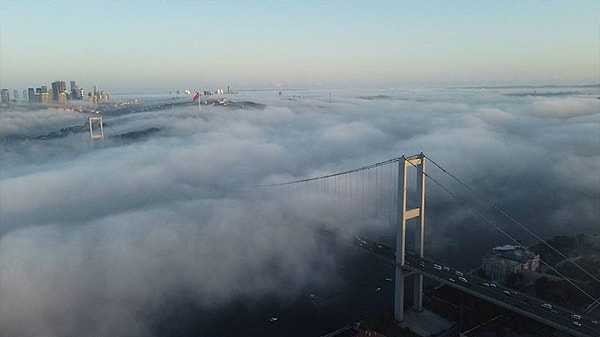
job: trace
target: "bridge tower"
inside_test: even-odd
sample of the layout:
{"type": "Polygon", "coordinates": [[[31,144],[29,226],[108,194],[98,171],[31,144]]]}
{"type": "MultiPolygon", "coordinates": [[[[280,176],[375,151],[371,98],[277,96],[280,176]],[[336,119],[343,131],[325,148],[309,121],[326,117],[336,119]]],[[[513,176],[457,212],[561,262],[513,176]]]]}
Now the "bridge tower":
{"type": "Polygon", "coordinates": [[[89,123],[90,137],[90,139],[94,140],[95,139],[104,139],[103,123],[103,119],[101,115],[96,116],[92,115],[90,115],[88,119],[89,123]]]}
{"type": "MultiPolygon", "coordinates": [[[[405,275],[402,269],[405,263],[406,245],[406,228],[408,220],[418,218],[419,224],[417,225],[414,245],[415,249],[414,255],[423,258],[424,230],[425,192],[425,157],[423,153],[409,157],[402,156],[399,162],[398,169],[398,201],[397,222],[396,245],[394,309],[394,317],[397,322],[404,321],[404,278],[410,275],[405,275]],[[418,207],[407,210],[407,172],[410,167],[415,167],[417,171],[416,188],[419,197],[418,207]]],[[[414,278],[413,301],[413,309],[418,312],[422,311],[423,277],[422,273],[414,273],[414,278]]]]}

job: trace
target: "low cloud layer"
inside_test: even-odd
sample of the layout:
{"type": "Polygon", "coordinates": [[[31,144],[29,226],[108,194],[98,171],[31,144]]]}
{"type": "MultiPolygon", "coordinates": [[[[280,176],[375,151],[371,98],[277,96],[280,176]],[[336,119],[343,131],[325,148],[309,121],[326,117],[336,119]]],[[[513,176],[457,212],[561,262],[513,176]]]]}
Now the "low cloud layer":
{"type": "MultiPolygon", "coordinates": [[[[572,94],[565,97],[509,96],[518,89],[427,89],[418,90],[311,91],[280,95],[275,92],[251,92],[234,95],[230,99],[265,104],[233,107],[203,107],[179,105],[169,109],[105,113],[106,139],[92,142],[85,131],[86,115],[53,111],[1,111],[0,268],[0,330],[9,335],[31,336],[112,335],[153,335],[144,315],[167,299],[186,291],[198,305],[208,308],[226,305],[240,296],[259,298],[270,292],[285,298],[309,285],[335,282],[336,258],[319,246],[314,228],[339,227],[353,233],[388,234],[392,230],[394,190],[389,188],[396,171],[388,166],[323,182],[270,188],[245,188],[250,185],[299,179],[351,169],[405,154],[423,152],[543,236],[597,231],[600,214],[600,114],[596,97],[572,94]]],[[[475,251],[480,252],[507,240],[433,183],[428,181],[426,250],[434,257],[460,255],[476,245],[475,251]]],[[[498,220],[513,235],[524,240],[533,240],[517,227],[472,200],[475,207],[498,220]]],[[[459,188],[430,163],[430,174],[456,192],[459,188]]],[[[157,97],[147,97],[149,106],[157,97]]]]}

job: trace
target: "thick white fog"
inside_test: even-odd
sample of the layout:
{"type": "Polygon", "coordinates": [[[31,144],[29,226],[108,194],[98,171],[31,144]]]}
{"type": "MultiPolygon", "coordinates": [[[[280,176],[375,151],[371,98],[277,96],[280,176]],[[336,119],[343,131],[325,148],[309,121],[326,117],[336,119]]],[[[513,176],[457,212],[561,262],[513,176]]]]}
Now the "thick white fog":
{"type": "MultiPolygon", "coordinates": [[[[362,210],[333,201],[312,188],[247,188],[252,185],[295,180],[357,168],[404,154],[424,153],[541,236],[600,232],[600,121],[598,87],[567,89],[542,88],[289,91],[249,91],[229,96],[236,104],[221,106],[174,105],[168,108],[103,113],[106,139],[91,141],[87,129],[87,115],[73,112],[2,110],[0,117],[0,331],[8,336],[67,336],[152,335],[143,311],[158,307],[164,299],[186,292],[200,307],[220,307],[240,297],[259,298],[270,292],[285,298],[307,285],[336,282],[337,259],[316,242],[315,228],[326,226],[361,232],[373,227],[384,234],[391,227],[356,215],[362,210]]],[[[434,184],[428,183],[426,254],[446,257],[450,263],[461,264],[448,256],[459,256],[477,245],[476,254],[484,251],[508,240],[434,184]]],[[[519,240],[530,242],[534,239],[505,218],[497,221],[519,240]]],[[[435,165],[428,165],[432,176],[456,189],[435,165]]],[[[169,97],[139,96],[148,105],[169,101],[169,97]]],[[[386,167],[377,174],[389,174],[386,167]]]]}

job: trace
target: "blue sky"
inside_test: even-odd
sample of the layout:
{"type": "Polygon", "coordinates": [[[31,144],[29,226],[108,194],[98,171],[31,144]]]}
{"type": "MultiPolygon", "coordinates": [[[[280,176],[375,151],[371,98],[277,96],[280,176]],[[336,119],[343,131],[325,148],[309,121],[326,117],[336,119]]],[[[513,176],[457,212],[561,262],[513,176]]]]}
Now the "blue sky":
{"type": "Polygon", "coordinates": [[[600,3],[596,1],[527,2],[485,1],[227,1],[2,1],[0,5],[0,86],[19,89],[46,84],[58,79],[76,80],[83,86],[90,87],[94,84],[111,91],[156,91],[230,86],[237,87],[365,87],[399,85],[544,84],[597,83],[600,75],[600,3]]]}

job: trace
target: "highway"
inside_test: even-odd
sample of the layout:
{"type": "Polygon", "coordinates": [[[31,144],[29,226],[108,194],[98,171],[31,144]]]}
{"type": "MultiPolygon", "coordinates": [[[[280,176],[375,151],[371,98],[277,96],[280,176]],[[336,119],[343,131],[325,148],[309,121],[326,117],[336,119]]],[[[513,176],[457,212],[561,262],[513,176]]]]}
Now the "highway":
{"type": "MultiPolygon", "coordinates": [[[[589,317],[582,313],[574,312],[520,293],[516,291],[493,283],[487,280],[468,274],[450,266],[437,263],[433,261],[406,254],[404,269],[409,272],[418,272],[430,278],[452,287],[510,310],[557,329],[575,336],[588,337],[600,337],[600,326],[597,318],[589,317]]],[[[385,259],[395,265],[395,249],[363,237],[355,236],[354,243],[367,250],[385,259]]]]}

